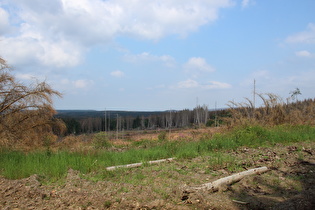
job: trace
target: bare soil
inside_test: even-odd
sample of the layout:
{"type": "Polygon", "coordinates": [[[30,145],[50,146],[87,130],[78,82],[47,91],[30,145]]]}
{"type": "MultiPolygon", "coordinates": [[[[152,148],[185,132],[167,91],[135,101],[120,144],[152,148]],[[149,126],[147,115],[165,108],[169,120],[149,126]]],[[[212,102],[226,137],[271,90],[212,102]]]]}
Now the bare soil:
{"type": "Polygon", "coordinates": [[[123,169],[112,172],[103,172],[103,179],[95,174],[82,174],[77,171],[70,169],[64,179],[57,183],[44,183],[42,177],[35,175],[19,180],[9,180],[0,176],[0,209],[137,209],[288,209],[315,209],[315,142],[305,142],[288,145],[277,145],[271,148],[242,148],[228,153],[238,162],[238,168],[234,170],[228,165],[212,165],[211,157],[201,157],[188,160],[177,160],[167,163],[162,163],[158,165],[145,165],[139,168],[123,169]],[[192,193],[185,193],[184,189],[188,186],[194,186],[213,181],[237,172],[266,165],[270,170],[264,174],[249,176],[229,186],[225,186],[217,192],[199,191],[192,193]]]}

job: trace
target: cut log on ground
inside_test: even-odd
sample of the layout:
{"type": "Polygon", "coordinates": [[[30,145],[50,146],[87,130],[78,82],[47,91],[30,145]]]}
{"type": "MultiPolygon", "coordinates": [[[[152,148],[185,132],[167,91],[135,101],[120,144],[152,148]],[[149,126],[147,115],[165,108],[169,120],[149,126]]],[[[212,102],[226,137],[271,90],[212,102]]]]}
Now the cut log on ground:
{"type": "Polygon", "coordinates": [[[261,168],[256,168],[252,169],[242,172],[234,174],[230,176],[219,179],[213,182],[203,184],[199,186],[194,187],[190,187],[184,190],[184,193],[188,193],[193,192],[200,190],[208,190],[212,192],[218,191],[218,190],[224,186],[230,185],[241,180],[242,179],[246,176],[252,175],[255,174],[260,174],[265,172],[269,170],[268,169],[267,167],[259,167],[261,168]]]}
{"type": "MultiPolygon", "coordinates": [[[[119,168],[130,168],[139,167],[144,163],[132,163],[134,164],[120,165],[116,166],[106,167],[106,170],[111,171],[115,170],[119,168]]],[[[164,162],[169,162],[175,159],[176,158],[166,158],[168,159],[163,159],[151,161],[145,162],[146,163],[151,164],[149,165],[153,164],[156,164],[164,162]]]]}

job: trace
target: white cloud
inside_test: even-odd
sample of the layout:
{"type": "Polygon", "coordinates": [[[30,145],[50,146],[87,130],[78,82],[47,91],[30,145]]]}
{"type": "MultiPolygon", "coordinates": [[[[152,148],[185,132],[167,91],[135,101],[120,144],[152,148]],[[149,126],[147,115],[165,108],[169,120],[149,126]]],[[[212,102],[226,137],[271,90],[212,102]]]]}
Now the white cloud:
{"type": "Polygon", "coordinates": [[[285,41],[289,43],[300,43],[311,44],[315,44],[315,24],[311,23],[309,23],[306,30],[295,34],[293,35],[288,36],[285,41]]]}
{"type": "Polygon", "coordinates": [[[61,41],[57,43],[46,42],[42,42],[40,43],[44,50],[44,54],[40,56],[40,59],[43,64],[47,66],[51,66],[52,65],[58,67],[72,67],[78,65],[82,60],[81,50],[70,42],[65,41],[61,41]]]}
{"type": "Polygon", "coordinates": [[[202,73],[208,72],[212,72],[216,70],[212,67],[212,66],[208,64],[204,58],[198,57],[193,57],[189,59],[187,63],[184,64],[184,68],[186,72],[190,73],[194,76],[192,77],[197,77],[202,73]]]}
{"type": "Polygon", "coordinates": [[[40,75],[32,73],[25,73],[27,74],[21,73],[16,73],[15,76],[18,80],[22,80],[31,82],[38,81],[44,81],[46,79],[44,75],[40,75]]]}
{"type": "Polygon", "coordinates": [[[204,86],[204,87],[208,89],[227,89],[232,87],[230,84],[216,81],[212,81],[208,82],[211,83],[204,86]]]}
{"type": "Polygon", "coordinates": [[[71,43],[63,40],[55,43],[51,42],[45,41],[39,38],[34,34],[29,33],[25,33],[22,37],[12,37],[4,39],[0,41],[0,54],[11,64],[16,67],[23,66],[36,65],[47,66],[51,66],[55,68],[68,67],[72,67],[78,65],[82,60],[82,50],[78,46],[71,43]]]}
{"type": "Polygon", "coordinates": [[[114,71],[110,73],[111,76],[120,78],[124,76],[125,76],[124,72],[123,72],[119,70],[115,71],[114,71]]]}
{"type": "MultiPolygon", "coordinates": [[[[20,63],[29,61],[33,64],[49,65],[53,67],[71,67],[79,64],[82,58],[84,51],[97,44],[106,44],[112,41],[117,36],[129,36],[153,40],[157,40],[172,34],[184,36],[204,25],[218,20],[218,14],[220,9],[233,6],[232,0],[214,0],[210,1],[206,0],[193,1],[189,0],[153,0],[149,1],[129,0],[72,0],[28,1],[25,0],[21,1],[6,1],[4,6],[0,7],[0,33],[2,35],[7,25],[16,27],[15,33],[1,37],[0,49],[9,49],[9,52],[0,51],[3,56],[9,57],[8,61],[11,63],[20,63]],[[7,11],[3,8],[11,8],[7,11]],[[27,54],[25,49],[29,49],[27,54]],[[11,19],[15,20],[10,23],[11,19]]],[[[164,57],[165,62],[168,62],[169,57],[164,57]]]]}
{"type": "Polygon", "coordinates": [[[206,84],[201,84],[195,80],[190,79],[186,79],[188,80],[182,81],[177,83],[176,88],[182,88],[180,89],[187,88],[185,89],[191,88],[208,89],[226,89],[231,88],[231,86],[230,84],[216,81],[211,81],[206,84]]]}
{"type": "Polygon", "coordinates": [[[157,40],[169,34],[176,34],[185,35],[190,32],[195,30],[202,25],[206,24],[206,23],[215,21],[218,17],[218,9],[233,6],[230,0],[197,1],[181,0],[175,0],[171,1],[167,0],[154,0],[144,3],[142,1],[132,0],[120,0],[122,1],[117,1],[125,15],[123,20],[122,29],[122,33],[129,33],[135,36],[138,36],[143,38],[157,40]]]}
{"type": "Polygon", "coordinates": [[[76,80],[72,82],[75,88],[83,89],[88,87],[89,86],[93,84],[93,81],[89,80],[79,79],[80,80],[76,80]]]}
{"type": "Polygon", "coordinates": [[[135,63],[152,62],[160,62],[164,65],[168,67],[172,67],[174,66],[176,62],[174,58],[172,56],[166,55],[156,56],[158,55],[153,55],[147,52],[142,52],[144,53],[136,54],[126,54],[123,59],[129,62],[135,63]]]}
{"type": "Polygon", "coordinates": [[[208,64],[207,63],[205,59],[203,58],[197,57],[193,57],[188,60],[188,61],[185,65],[186,68],[192,70],[198,70],[206,72],[212,72],[216,70],[208,64]]]}
{"type": "Polygon", "coordinates": [[[39,79],[37,74],[36,76],[32,74],[26,74],[18,73],[15,75],[18,80],[32,80],[39,79]]]}
{"type": "Polygon", "coordinates": [[[312,55],[309,51],[303,50],[304,51],[299,51],[295,52],[296,56],[301,57],[312,57],[312,55]]]}
{"type": "Polygon", "coordinates": [[[242,8],[246,8],[248,5],[250,0],[242,0],[242,8]]]}
{"type": "Polygon", "coordinates": [[[61,85],[67,85],[71,82],[67,79],[65,78],[63,79],[61,79],[60,82],[61,85]]]}
{"type": "MultiPolygon", "coordinates": [[[[158,85],[154,85],[156,86],[145,88],[148,90],[161,89],[163,89],[167,87],[165,84],[160,84],[158,85]]],[[[170,88],[173,89],[171,88],[175,88],[171,86],[170,88]]]]}
{"type": "Polygon", "coordinates": [[[7,12],[3,9],[0,6],[0,35],[7,33],[9,28],[9,16],[7,12]]]}
{"type": "Polygon", "coordinates": [[[164,84],[158,84],[160,85],[156,85],[155,88],[160,89],[165,88],[167,86],[164,84]]]}
{"type": "Polygon", "coordinates": [[[244,9],[255,4],[255,1],[253,0],[242,0],[241,5],[242,9],[244,9]]]}
{"type": "Polygon", "coordinates": [[[57,87],[57,90],[61,92],[65,95],[72,94],[81,94],[85,92],[83,91],[88,91],[93,86],[94,82],[93,80],[85,79],[72,79],[74,80],[67,78],[60,78],[56,77],[58,78],[56,79],[52,82],[55,87],[57,87]]]}
{"type": "Polygon", "coordinates": [[[199,87],[199,86],[198,82],[194,80],[189,79],[185,81],[178,82],[177,87],[178,88],[194,88],[199,87]]]}

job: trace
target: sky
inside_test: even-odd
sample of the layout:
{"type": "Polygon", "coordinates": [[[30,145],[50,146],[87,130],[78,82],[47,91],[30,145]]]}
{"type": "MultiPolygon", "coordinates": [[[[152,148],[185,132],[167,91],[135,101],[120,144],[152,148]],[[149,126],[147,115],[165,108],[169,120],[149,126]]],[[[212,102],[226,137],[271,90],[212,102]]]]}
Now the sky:
{"type": "Polygon", "coordinates": [[[14,68],[12,72],[21,83],[29,84],[37,80],[47,82],[54,89],[62,93],[63,98],[54,98],[54,108],[59,109],[72,109],[150,111],[193,109],[197,105],[207,105],[210,109],[227,107],[228,101],[243,102],[246,97],[252,100],[255,80],[257,94],[273,93],[285,100],[291,96],[290,92],[299,88],[301,93],[297,100],[302,100],[315,97],[315,0],[124,0],[0,0],[0,55],[14,68]]]}

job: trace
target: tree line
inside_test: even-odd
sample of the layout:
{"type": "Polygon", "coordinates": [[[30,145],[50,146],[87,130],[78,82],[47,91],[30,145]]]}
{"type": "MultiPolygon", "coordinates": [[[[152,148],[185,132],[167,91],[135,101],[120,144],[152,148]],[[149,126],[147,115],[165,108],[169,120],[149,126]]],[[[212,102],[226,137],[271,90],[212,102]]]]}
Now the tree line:
{"type": "Polygon", "coordinates": [[[172,110],[148,114],[136,115],[120,115],[113,111],[103,111],[102,116],[92,117],[81,117],[57,116],[65,122],[67,129],[66,134],[72,134],[91,133],[103,131],[113,131],[136,130],[149,130],[164,129],[185,128],[192,127],[213,126],[217,126],[223,122],[222,118],[228,116],[228,111],[224,109],[216,110],[209,110],[208,106],[204,105],[202,106],[198,106],[192,110],[186,109],[178,111],[172,110]]]}

